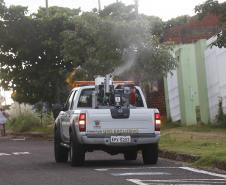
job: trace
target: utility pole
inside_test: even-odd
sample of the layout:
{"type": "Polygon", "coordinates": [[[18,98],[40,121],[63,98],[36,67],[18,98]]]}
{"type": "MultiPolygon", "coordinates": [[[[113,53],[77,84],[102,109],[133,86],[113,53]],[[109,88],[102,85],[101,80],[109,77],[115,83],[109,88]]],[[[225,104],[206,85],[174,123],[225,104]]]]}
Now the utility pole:
{"type": "Polygon", "coordinates": [[[100,13],[101,10],[101,0],[98,0],[98,9],[100,13]]]}
{"type": "Polygon", "coordinates": [[[137,18],[138,18],[139,12],[139,4],[138,0],[135,0],[135,9],[137,18]]]}
{"type": "Polygon", "coordinates": [[[49,9],[48,4],[48,0],[46,0],[46,15],[48,18],[49,14],[49,9]]]}

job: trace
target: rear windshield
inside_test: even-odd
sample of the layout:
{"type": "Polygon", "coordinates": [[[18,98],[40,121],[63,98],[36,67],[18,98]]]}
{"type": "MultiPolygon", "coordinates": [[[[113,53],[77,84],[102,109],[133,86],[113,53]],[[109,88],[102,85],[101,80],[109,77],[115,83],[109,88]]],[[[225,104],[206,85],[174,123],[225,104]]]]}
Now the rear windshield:
{"type": "MultiPolygon", "coordinates": [[[[78,102],[78,106],[76,107],[81,108],[92,108],[92,91],[93,93],[94,89],[85,89],[81,92],[78,102]]],[[[130,107],[144,107],[144,103],[143,102],[142,97],[138,89],[136,89],[136,102],[135,106],[130,105],[132,106],[130,107]]]]}

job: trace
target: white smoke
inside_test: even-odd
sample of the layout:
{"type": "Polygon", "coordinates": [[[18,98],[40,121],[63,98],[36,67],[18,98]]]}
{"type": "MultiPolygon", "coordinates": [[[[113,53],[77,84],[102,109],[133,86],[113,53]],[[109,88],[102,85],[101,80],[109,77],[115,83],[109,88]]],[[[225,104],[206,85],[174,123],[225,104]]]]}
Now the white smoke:
{"type": "Polygon", "coordinates": [[[122,60],[126,62],[122,65],[116,68],[113,73],[114,76],[118,76],[122,74],[126,71],[130,69],[136,62],[137,56],[137,49],[134,47],[130,47],[130,48],[125,50],[123,54],[122,60]]]}

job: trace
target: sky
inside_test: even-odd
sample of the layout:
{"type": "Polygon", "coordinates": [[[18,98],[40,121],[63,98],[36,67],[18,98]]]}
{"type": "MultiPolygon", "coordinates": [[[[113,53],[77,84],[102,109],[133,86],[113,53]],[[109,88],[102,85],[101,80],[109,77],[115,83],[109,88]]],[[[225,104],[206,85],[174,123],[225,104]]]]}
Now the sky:
{"type": "MultiPolygon", "coordinates": [[[[199,4],[205,2],[205,0],[139,0],[139,12],[148,15],[152,15],[157,16],[161,18],[165,21],[178,16],[183,15],[194,15],[194,7],[199,4]]],[[[88,11],[94,9],[92,8],[97,8],[98,2],[98,0],[49,0],[49,6],[59,6],[72,8],[76,8],[80,7],[84,11],[88,11]]],[[[36,12],[37,10],[40,6],[44,7],[45,5],[45,1],[47,0],[5,0],[5,2],[7,6],[12,5],[20,5],[27,6],[30,12],[36,12]]],[[[116,2],[116,0],[101,0],[102,8],[105,6],[114,2],[116,2]]],[[[135,0],[118,0],[126,4],[133,4],[135,0]]],[[[219,0],[219,2],[223,2],[225,0],[219,0]]]]}

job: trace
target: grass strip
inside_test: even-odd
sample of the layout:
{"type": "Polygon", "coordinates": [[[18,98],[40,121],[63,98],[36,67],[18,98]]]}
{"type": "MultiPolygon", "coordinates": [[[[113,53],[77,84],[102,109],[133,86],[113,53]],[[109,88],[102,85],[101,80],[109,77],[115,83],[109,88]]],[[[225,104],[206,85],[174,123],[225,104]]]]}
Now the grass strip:
{"type": "Polygon", "coordinates": [[[167,151],[173,153],[177,153],[182,155],[186,155],[197,156],[197,159],[192,162],[193,165],[203,167],[217,167],[226,170],[226,129],[220,128],[215,128],[207,126],[193,126],[191,127],[185,127],[167,128],[163,128],[161,133],[160,148],[163,151],[167,151]]]}

